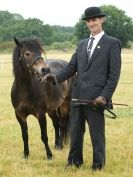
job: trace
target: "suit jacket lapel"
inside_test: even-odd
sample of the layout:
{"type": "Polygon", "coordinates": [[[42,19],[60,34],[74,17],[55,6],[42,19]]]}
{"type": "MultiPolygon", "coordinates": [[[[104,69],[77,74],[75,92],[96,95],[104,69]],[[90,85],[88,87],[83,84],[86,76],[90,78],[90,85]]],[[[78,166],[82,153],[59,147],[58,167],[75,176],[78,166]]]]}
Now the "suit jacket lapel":
{"type": "Polygon", "coordinates": [[[104,41],[105,37],[105,33],[101,38],[96,46],[90,59],[89,60],[87,65],[85,71],[88,70],[91,65],[96,58],[99,53],[100,53],[104,46],[104,43],[105,39],[104,41]]]}

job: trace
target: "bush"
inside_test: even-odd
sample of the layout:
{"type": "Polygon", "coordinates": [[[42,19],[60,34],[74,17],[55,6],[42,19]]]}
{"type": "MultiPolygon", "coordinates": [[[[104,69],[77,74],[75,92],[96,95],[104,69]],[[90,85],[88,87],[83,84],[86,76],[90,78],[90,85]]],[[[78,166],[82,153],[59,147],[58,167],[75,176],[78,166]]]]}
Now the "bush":
{"type": "Polygon", "coordinates": [[[15,46],[14,42],[13,41],[7,42],[8,41],[1,43],[0,46],[0,53],[11,53],[13,50],[15,46]]]}
{"type": "Polygon", "coordinates": [[[75,48],[75,44],[74,46],[71,42],[66,41],[68,42],[56,42],[52,43],[52,44],[50,48],[56,50],[61,50],[66,51],[71,50],[75,48]]]}

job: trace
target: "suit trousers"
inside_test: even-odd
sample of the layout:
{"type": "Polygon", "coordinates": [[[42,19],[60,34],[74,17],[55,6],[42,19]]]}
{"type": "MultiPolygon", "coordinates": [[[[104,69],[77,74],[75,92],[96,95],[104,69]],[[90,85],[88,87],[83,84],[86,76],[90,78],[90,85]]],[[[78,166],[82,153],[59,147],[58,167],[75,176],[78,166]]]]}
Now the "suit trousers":
{"type": "Polygon", "coordinates": [[[70,117],[70,149],[68,157],[68,163],[71,164],[79,165],[83,164],[83,144],[85,129],[85,122],[87,121],[89,129],[92,144],[93,152],[93,166],[102,168],[105,164],[105,122],[103,110],[102,110],[91,108],[87,105],[81,105],[77,106],[71,106],[70,117]]]}

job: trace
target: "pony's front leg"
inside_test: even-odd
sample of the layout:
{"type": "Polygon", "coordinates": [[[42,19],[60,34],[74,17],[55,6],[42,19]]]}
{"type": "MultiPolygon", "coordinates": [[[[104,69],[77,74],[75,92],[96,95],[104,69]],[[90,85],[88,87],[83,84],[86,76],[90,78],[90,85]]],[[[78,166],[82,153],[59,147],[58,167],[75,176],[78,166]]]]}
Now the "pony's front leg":
{"type": "Polygon", "coordinates": [[[24,158],[28,158],[29,154],[28,138],[28,129],[26,117],[22,117],[22,115],[21,115],[16,112],[15,111],[16,117],[21,127],[22,135],[22,137],[24,145],[24,158]]]}
{"type": "Polygon", "coordinates": [[[47,124],[46,117],[44,114],[43,116],[39,116],[39,118],[38,119],[41,131],[41,138],[45,146],[46,150],[46,152],[48,160],[51,160],[52,158],[52,153],[48,144],[47,128],[47,124]]]}

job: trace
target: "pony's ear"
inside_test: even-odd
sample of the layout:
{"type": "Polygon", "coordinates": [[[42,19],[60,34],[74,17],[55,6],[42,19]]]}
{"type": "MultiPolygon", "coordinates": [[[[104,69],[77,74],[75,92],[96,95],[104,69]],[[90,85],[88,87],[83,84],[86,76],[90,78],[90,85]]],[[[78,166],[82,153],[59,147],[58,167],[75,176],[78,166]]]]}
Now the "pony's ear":
{"type": "Polygon", "coordinates": [[[14,36],[14,41],[17,46],[21,48],[23,47],[23,44],[15,37],[14,36]]]}

